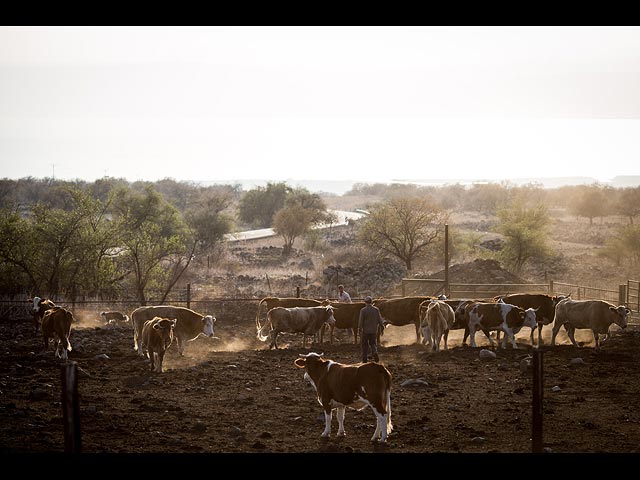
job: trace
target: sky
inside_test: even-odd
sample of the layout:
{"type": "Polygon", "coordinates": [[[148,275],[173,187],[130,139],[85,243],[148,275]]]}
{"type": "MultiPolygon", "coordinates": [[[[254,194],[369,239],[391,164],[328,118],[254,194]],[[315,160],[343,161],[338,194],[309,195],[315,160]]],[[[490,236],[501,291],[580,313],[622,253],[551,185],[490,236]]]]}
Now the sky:
{"type": "Polygon", "coordinates": [[[588,176],[604,182],[618,175],[640,175],[640,27],[0,27],[0,178],[45,177],[92,180],[106,176],[151,181],[169,177],[177,180],[225,182],[242,179],[287,180],[351,180],[359,182],[436,179],[501,179],[588,176]]]}

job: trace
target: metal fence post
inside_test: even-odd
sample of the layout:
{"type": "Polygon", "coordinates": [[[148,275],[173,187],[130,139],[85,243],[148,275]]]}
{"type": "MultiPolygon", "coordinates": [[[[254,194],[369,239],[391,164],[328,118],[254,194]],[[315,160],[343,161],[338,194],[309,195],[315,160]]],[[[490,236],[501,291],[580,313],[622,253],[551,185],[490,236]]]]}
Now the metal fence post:
{"type": "Polygon", "coordinates": [[[61,366],[62,403],[65,447],[65,453],[81,453],[81,443],[80,424],[79,405],[77,383],[77,366],[76,362],[68,362],[61,366]]]}
{"type": "Polygon", "coordinates": [[[532,408],[532,453],[543,453],[543,410],[542,406],[543,400],[543,388],[544,384],[543,377],[543,352],[537,348],[533,351],[533,389],[532,408]]]}

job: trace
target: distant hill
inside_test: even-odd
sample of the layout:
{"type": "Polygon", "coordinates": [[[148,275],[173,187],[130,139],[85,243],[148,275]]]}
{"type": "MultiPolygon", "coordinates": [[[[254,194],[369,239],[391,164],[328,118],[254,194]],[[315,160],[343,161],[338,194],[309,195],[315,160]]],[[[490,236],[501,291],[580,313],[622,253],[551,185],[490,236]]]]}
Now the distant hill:
{"type": "MultiPolygon", "coordinates": [[[[353,180],[294,180],[283,180],[289,185],[295,187],[303,187],[312,192],[341,195],[350,190],[355,183],[403,183],[430,186],[439,186],[459,184],[464,185],[471,185],[475,183],[498,183],[502,181],[493,179],[479,179],[475,180],[463,179],[393,179],[387,182],[365,182],[353,180]]],[[[615,188],[634,187],[640,186],[640,175],[620,175],[606,181],[600,181],[592,177],[574,176],[576,177],[520,178],[510,179],[509,183],[516,185],[539,184],[544,188],[555,188],[563,186],[590,184],[597,183],[610,186],[615,188]]],[[[269,182],[279,182],[280,180],[242,179],[244,180],[230,180],[222,182],[216,181],[208,181],[198,182],[204,185],[221,184],[240,184],[243,190],[249,190],[261,186],[265,186],[269,182]]]]}

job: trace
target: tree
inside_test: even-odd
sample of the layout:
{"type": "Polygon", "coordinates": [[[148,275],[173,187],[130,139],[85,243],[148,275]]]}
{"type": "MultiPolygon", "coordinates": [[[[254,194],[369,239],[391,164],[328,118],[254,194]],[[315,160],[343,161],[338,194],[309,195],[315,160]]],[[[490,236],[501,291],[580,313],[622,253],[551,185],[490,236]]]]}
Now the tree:
{"type": "Polygon", "coordinates": [[[598,185],[590,185],[580,189],[573,198],[570,204],[570,210],[575,215],[589,218],[591,226],[593,223],[593,218],[603,216],[607,213],[609,206],[607,196],[604,189],[598,185]]]}
{"type": "Polygon", "coordinates": [[[197,244],[175,207],[171,205],[157,192],[150,185],[141,193],[130,190],[120,190],[114,203],[123,228],[123,248],[121,260],[133,273],[133,286],[139,301],[143,305],[147,304],[149,293],[153,290],[160,290],[160,302],[164,302],[168,294],[189,265],[193,257],[197,244]]]}
{"type": "Polygon", "coordinates": [[[511,206],[502,208],[497,212],[500,222],[497,228],[498,232],[503,234],[505,238],[505,246],[501,252],[504,262],[516,272],[520,272],[525,264],[534,257],[543,257],[547,255],[548,251],[547,243],[549,219],[547,208],[544,204],[539,204],[533,207],[527,207],[522,200],[516,200],[511,206]]]}
{"type": "Polygon", "coordinates": [[[628,217],[630,225],[633,225],[633,219],[640,214],[640,187],[636,187],[634,188],[626,188],[621,191],[618,198],[614,206],[615,211],[621,215],[628,217]]]}
{"type": "Polygon", "coordinates": [[[370,215],[363,219],[358,232],[358,238],[361,243],[381,253],[393,255],[405,263],[407,270],[412,270],[412,263],[415,259],[425,255],[428,247],[437,240],[443,230],[441,226],[446,222],[448,215],[426,197],[397,197],[373,206],[370,215]]]}
{"type": "Polygon", "coordinates": [[[313,211],[305,208],[298,204],[286,206],[278,211],[274,218],[273,227],[276,233],[283,237],[284,240],[283,255],[287,255],[291,252],[295,239],[306,233],[309,229],[312,223],[313,211]]]}
{"type": "Polygon", "coordinates": [[[601,250],[601,254],[615,261],[618,266],[624,258],[629,267],[637,268],[640,264],[640,225],[628,225],[621,226],[617,233],[617,235],[606,242],[605,248],[601,250]]]}
{"type": "Polygon", "coordinates": [[[330,220],[325,203],[319,195],[315,193],[311,193],[305,188],[297,188],[297,189],[290,191],[285,201],[286,206],[300,205],[305,210],[307,210],[310,216],[310,221],[312,225],[317,225],[331,221],[330,220]]]}
{"type": "Polygon", "coordinates": [[[260,187],[247,191],[242,197],[239,202],[238,215],[240,220],[257,228],[267,228],[271,226],[275,215],[277,211],[284,207],[286,198],[292,189],[285,183],[273,183],[269,182],[266,187],[260,187]]]}

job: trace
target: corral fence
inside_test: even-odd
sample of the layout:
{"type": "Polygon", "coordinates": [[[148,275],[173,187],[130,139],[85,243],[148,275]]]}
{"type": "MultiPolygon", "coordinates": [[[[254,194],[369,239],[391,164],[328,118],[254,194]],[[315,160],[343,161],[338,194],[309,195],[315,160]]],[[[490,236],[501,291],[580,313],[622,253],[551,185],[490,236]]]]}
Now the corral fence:
{"type": "MultiPolygon", "coordinates": [[[[394,296],[425,295],[434,296],[446,292],[451,299],[475,298],[489,299],[495,296],[516,293],[569,294],[576,300],[604,300],[616,304],[625,304],[632,310],[633,323],[640,323],[640,280],[628,280],[626,284],[620,284],[617,289],[612,289],[552,281],[539,284],[478,284],[450,282],[447,290],[444,279],[410,279],[406,278],[401,280],[400,295],[394,296]]],[[[246,315],[247,305],[257,306],[262,297],[241,296],[213,297],[205,290],[194,288],[189,284],[186,288],[176,289],[162,303],[188,307],[200,312],[208,313],[213,312],[223,317],[229,315],[236,317],[246,315]]],[[[118,311],[128,314],[141,305],[139,301],[131,298],[117,300],[81,297],[76,299],[55,298],[51,299],[58,304],[69,308],[73,311],[79,310],[90,312],[98,321],[100,311],[118,311]]],[[[0,298],[0,319],[12,319],[17,320],[32,318],[32,303],[26,299],[0,298]]],[[[274,292],[272,296],[285,297],[300,297],[300,287],[290,292],[274,292]]],[[[152,296],[146,304],[157,305],[161,303],[152,296]]],[[[353,301],[362,300],[354,297],[353,301]]]]}
{"type": "Polygon", "coordinates": [[[626,305],[632,312],[633,323],[640,323],[640,281],[629,279],[626,284],[620,284],[617,289],[604,288],[561,282],[551,281],[541,284],[486,284],[448,283],[448,289],[444,279],[415,279],[403,278],[401,282],[401,296],[416,295],[438,295],[445,292],[450,299],[468,299],[472,298],[489,299],[499,295],[518,293],[546,294],[550,295],[559,294],[570,294],[574,300],[603,300],[619,305],[626,305]]]}

